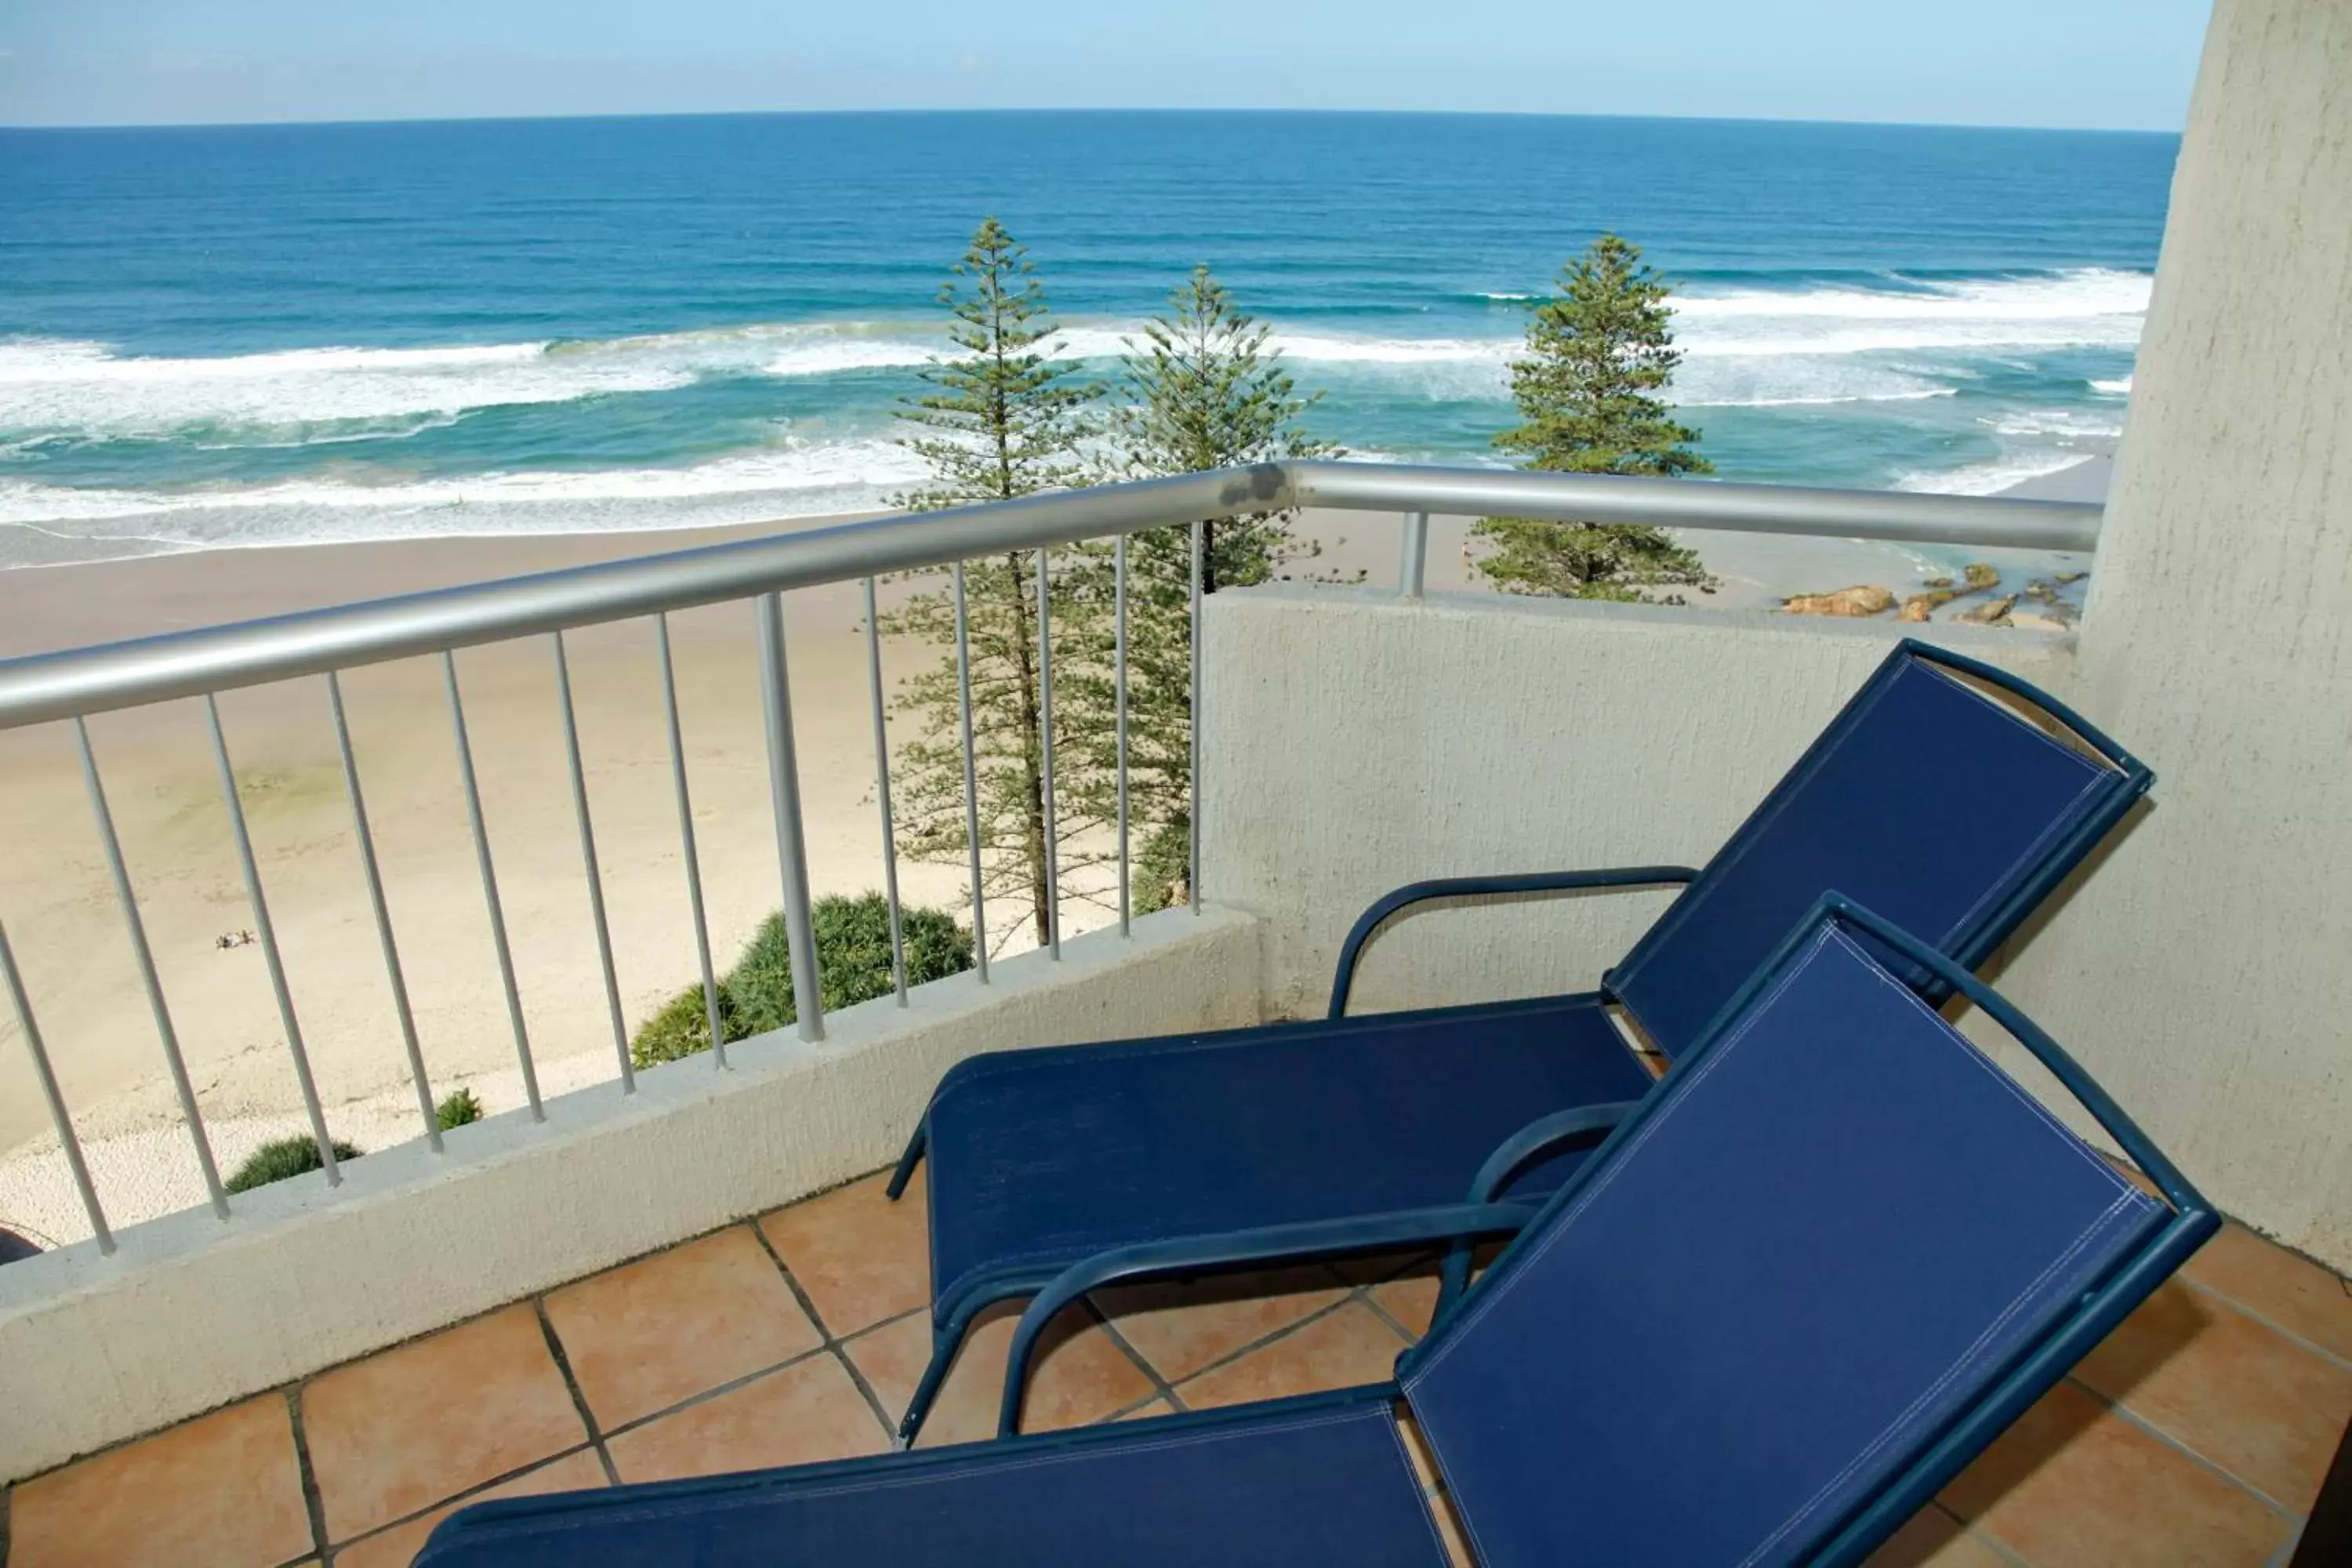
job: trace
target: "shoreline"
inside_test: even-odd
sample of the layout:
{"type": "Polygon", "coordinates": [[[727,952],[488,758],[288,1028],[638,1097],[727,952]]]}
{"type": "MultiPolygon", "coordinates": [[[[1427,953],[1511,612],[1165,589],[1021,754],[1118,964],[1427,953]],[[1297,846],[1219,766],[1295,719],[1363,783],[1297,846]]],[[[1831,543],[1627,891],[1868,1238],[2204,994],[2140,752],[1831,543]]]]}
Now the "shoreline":
{"type": "MultiPolygon", "coordinates": [[[[5,920],[110,1215],[122,1225],[204,1201],[201,1184],[95,833],[68,726],[0,732],[0,874],[5,920]]],[[[253,926],[197,707],[185,700],[94,717],[89,724],[163,983],[224,1174],[260,1138],[305,1131],[289,1055],[257,948],[218,948],[218,935],[253,926]]],[[[363,886],[320,681],[302,680],[223,694],[220,706],[306,1042],[331,1126],[367,1150],[419,1136],[417,1111],[363,886]]],[[[0,658],[872,517],[863,512],[706,528],[254,545],[0,572],[0,658]]],[[[342,678],[371,821],[434,1096],[471,1087],[492,1115],[522,1103],[520,1073],[491,948],[437,658],[363,666],[342,678]]],[[[617,1076],[544,637],[464,649],[457,660],[537,1072],[551,1095],[617,1076]]],[[[651,628],[634,620],[565,636],[626,1024],[633,1029],[697,973],[651,628]]],[[[740,603],[677,613],[670,620],[714,962],[724,968],[777,899],[751,617],[740,603]]],[[[784,600],[812,885],[817,893],[861,892],[882,880],[860,591],[854,582],[792,591],[784,600]]],[[[1692,607],[1769,608],[1784,594],[1927,574],[1916,553],[1867,542],[1694,534],[1724,586],[1692,607]]],[[[62,1241],[87,1233],[12,1018],[0,1019],[0,1218],[62,1241]]],[[[1398,520],[1386,514],[1306,513],[1298,531],[1321,547],[1291,573],[1393,582],[1398,520]]],[[[1483,591],[1468,570],[1467,519],[1433,519],[1426,584],[1433,592],[1483,591]]],[[[962,866],[912,860],[901,844],[900,874],[907,900],[964,912],[962,866]]],[[[886,678],[893,687],[936,657],[928,648],[885,642],[886,678]]],[[[1072,934],[1108,918],[1073,904],[1065,912],[1072,934]]]]}

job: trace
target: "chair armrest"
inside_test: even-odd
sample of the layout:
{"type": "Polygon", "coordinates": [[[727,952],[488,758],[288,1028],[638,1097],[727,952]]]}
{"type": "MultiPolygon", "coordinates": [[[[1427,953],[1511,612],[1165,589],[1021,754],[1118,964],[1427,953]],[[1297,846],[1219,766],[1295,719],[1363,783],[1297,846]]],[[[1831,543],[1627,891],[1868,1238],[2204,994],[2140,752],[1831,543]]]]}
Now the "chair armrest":
{"type": "Polygon", "coordinates": [[[1154,1276],[1514,1232],[1524,1226],[1537,1211],[1530,1205],[1475,1204],[1440,1206],[1330,1221],[1273,1226],[1106,1250],[1069,1266],[1034,1298],[1017,1323],[1009,1352],[998,1436],[1010,1436],[1017,1431],[1027,1372],[1036,1340],[1052,1319],[1072,1301],[1103,1286],[1154,1276]]]}
{"type": "Polygon", "coordinates": [[[1360,951],[1375,931],[1393,914],[1413,904],[1435,899],[1473,895],[1596,889],[1619,889],[1690,883],[1701,873],[1692,867],[1648,866],[1621,868],[1465,877],[1429,880],[1401,887],[1370,904],[1349,931],[1339,961],[1328,1017],[1342,1018],[1360,951]]]}
{"type": "MultiPolygon", "coordinates": [[[[1473,1205],[1487,1205],[1496,1192],[1530,1163],[1577,1139],[1611,1131],[1637,1108],[1638,1102],[1612,1102],[1568,1109],[1538,1119],[1505,1140],[1487,1158],[1472,1182],[1469,1202],[1473,1205]]],[[[1433,1325],[1446,1314],[1467,1289],[1472,1250],[1458,1239],[1442,1264],[1439,1293],[1432,1316],[1433,1325]]]]}

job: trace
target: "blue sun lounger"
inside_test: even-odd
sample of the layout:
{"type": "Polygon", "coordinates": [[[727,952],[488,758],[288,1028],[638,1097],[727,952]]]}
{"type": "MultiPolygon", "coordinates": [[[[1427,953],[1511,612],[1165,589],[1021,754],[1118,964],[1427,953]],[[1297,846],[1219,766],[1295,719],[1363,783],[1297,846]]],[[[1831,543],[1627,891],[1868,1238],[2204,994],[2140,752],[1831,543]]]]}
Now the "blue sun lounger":
{"type": "MultiPolygon", "coordinates": [[[[1265,1405],[776,1471],[478,1504],[437,1527],[419,1567],[762,1563],[779,1568],[1025,1568],[1075,1562],[1162,1568],[1204,1563],[1444,1568],[1449,1560],[1400,1436],[1400,1400],[1419,1428],[1478,1562],[1489,1568],[1859,1563],[2192,1253],[2219,1223],[2201,1198],[2056,1045],[1955,963],[1832,895],[1790,936],[1713,1026],[1398,1365],[1395,1383],[1265,1405]],[[2043,1063],[2151,1179],[2163,1198],[2145,1195],[1959,1036],[1907,983],[1920,971],[1965,994],[2043,1063]]],[[[1516,1225],[1525,1215],[1464,1205],[1296,1230],[1281,1243],[1293,1255],[1360,1248],[1366,1236],[1439,1237],[1516,1225]]],[[[1026,1353],[1055,1302],[1041,1297],[1022,1321],[1007,1383],[1007,1415],[1016,1407],[1026,1353]]]]}
{"type": "MultiPolygon", "coordinates": [[[[2149,772],[2053,700],[2006,673],[1911,640],[1897,647],[1704,870],[1658,867],[1421,882],[1369,908],[1343,945],[1328,1019],[1178,1037],[991,1053],[945,1074],[891,1184],[894,1198],[927,1152],[935,1352],[900,1426],[910,1443],[971,1321],[996,1301],[1032,1295],[1067,1266],[1099,1252],[1454,1202],[1500,1142],[1544,1112],[1633,1101],[1653,1080],[1608,1013],[1620,1005],[1668,1060],[1679,1056],[1816,898],[1835,888],[1974,969],[2148,788],[2149,772]],[[1689,884],[1594,993],[1351,1018],[1344,1009],[1356,962],[1376,928],[1408,905],[1449,895],[1689,884]]],[[[1507,1195],[1530,1201],[1553,1192],[1597,1138],[1522,1170],[1507,1195]]],[[[1931,976],[1899,962],[1895,972],[1934,994],[1931,976]]]]}

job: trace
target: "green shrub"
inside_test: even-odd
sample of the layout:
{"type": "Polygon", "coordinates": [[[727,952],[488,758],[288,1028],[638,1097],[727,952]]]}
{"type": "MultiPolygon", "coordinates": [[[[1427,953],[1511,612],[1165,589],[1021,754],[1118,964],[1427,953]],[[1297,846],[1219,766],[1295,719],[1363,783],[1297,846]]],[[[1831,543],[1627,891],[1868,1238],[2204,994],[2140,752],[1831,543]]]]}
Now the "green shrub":
{"type": "MultiPolygon", "coordinates": [[[[698,984],[679,993],[640,1026],[631,1044],[632,1065],[640,1069],[709,1049],[711,1043],[704,994],[698,984]]],[[[720,984],[719,994],[721,1025],[730,1041],[743,1033],[730,1026],[731,1008],[726,985],[720,984]]]]}
{"type": "MultiPolygon", "coordinates": [[[[224,1184],[228,1193],[240,1193],[323,1167],[323,1162],[314,1140],[305,1134],[264,1143],[224,1184]]],[[[360,1158],[362,1151],[339,1140],[332,1144],[338,1162],[360,1158]]]]}
{"type": "MultiPolygon", "coordinates": [[[[811,912],[825,1007],[834,1010],[888,994],[894,988],[887,902],[879,892],[853,897],[835,895],[817,900],[811,912]]],[[[719,1023],[729,1041],[787,1026],[797,1018],[784,927],[780,915],[771,915],[760,928],[719,986],[719,1023]]],[[[916,985],[969,969],[973,963],[973,938],[950,914],[935,909],[909,906],[901,910],[908,983],[916,985]]],[[[694,985],[676,995],[640,1028],[631,1046],[632,1063],[640,1068],[710,1049],[709,1021],[701,988],[694,985]]]]}
{"type": "Polygon", "coordinates": [[[1181,816],[1160,825],[1146,838],[1137,858],[1131,879],[1133,912],[1141,915],[1184,904],[1188,895],[1191,846],[1189,822],[1181,816]]]}
{"type": "Polygon", "coordinates": [[[438,1126],[445,1131],[480,1121],[485,1114],[483,1107],[470,1088],[459,1088],[439,1102],[436,1113],[438,1126]]]}

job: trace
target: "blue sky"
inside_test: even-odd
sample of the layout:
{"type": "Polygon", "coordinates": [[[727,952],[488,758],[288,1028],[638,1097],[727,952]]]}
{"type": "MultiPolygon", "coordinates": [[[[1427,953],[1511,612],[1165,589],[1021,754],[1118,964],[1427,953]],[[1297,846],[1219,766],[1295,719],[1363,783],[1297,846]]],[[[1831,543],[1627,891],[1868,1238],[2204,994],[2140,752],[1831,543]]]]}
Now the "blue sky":
{"type": "Polygon", "coordinates": [[[0,124],[82,124],[834,109],[998,107],[1265,107],[1409,109],[1826,119],[2172,130],[2182,125],[2208,0],[1023,0],[993,5],[943,0],[0,0],[0,124]]]}

